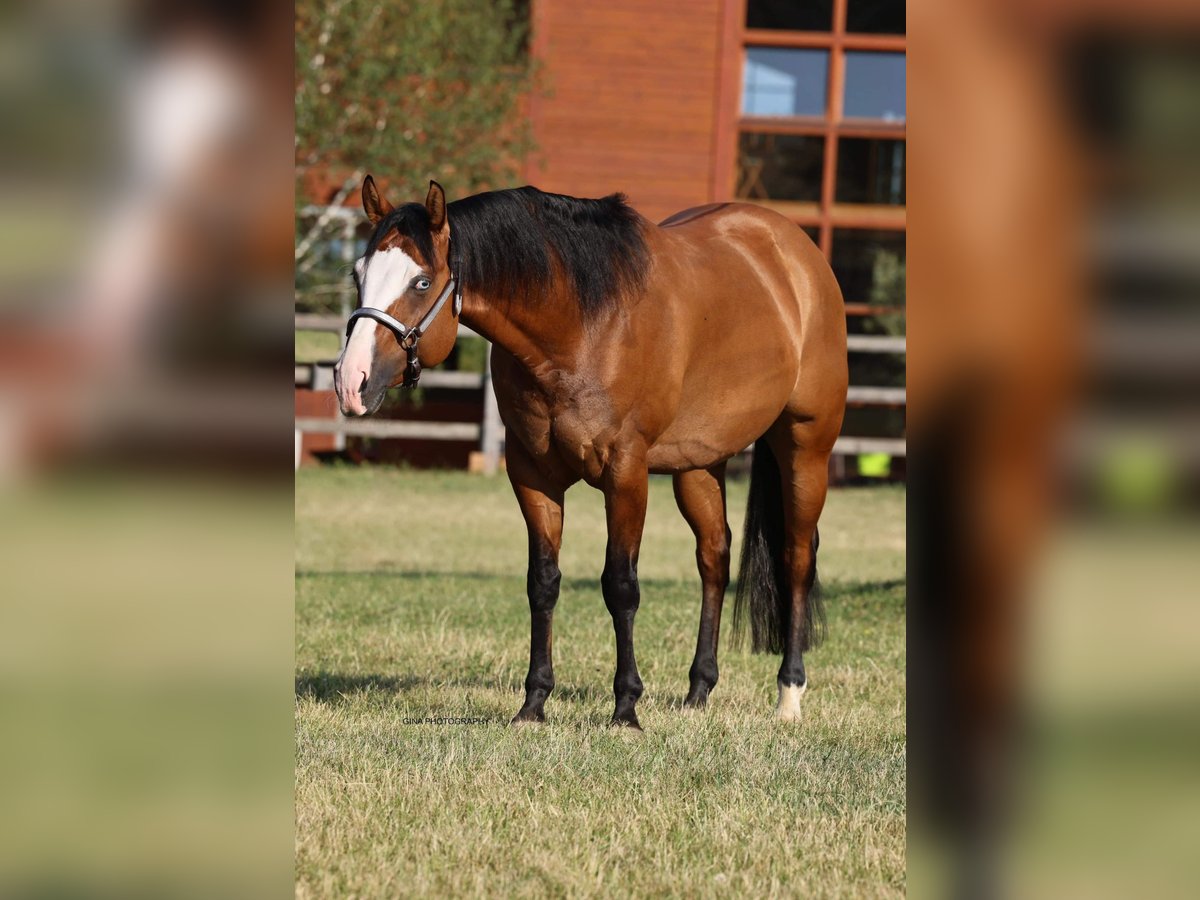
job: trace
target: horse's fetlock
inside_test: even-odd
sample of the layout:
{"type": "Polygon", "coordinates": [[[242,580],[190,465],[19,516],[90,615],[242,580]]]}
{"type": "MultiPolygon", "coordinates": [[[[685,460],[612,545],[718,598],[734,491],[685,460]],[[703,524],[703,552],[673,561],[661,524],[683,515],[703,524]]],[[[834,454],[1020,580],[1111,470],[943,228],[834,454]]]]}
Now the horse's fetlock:
{"type": "Polygon", "coordinates": [[[780,668],[778,675],[778,682],[785,686],[801,686],[806,684],[807,679],[802,657],[791,660],[785,659],[780,668]]]}
{"type": "Polygon", "coordinates": [[[530,671],[525,681],[525,688],[527,695],[539,693],[546,697],[552,692],[555,686],[555,679],[552,670],[545,668],[530,671]]]}
{"type": "Polygon", "coordinates": [[[635,702],[643,695],[644,687],[641,678],[635,673],[629,674],[618,674],[614,680],[614,693],[619,701],[635,702]]]}
{"type": "Polygon", "coordinates": [[[693,684],[702,683],[710,689],[716,685],[719,677],[719,670],[716,661],[712,659],[695,660],[689,671],[689,682],[693,684]]]}

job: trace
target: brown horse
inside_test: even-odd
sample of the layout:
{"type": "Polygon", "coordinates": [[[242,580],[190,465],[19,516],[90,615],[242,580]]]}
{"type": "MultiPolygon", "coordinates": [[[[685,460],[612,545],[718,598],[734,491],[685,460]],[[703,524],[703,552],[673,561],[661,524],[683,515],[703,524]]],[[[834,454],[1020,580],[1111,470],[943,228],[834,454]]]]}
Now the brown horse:
{"type": "Polygon", "coordinates": [[[817,522],[826,496],[828,459],[842,423],[847,385],[845,318],[840,290],[822,254],[797,226],[774,212],[744,204],[715,204],[680,212],[656,226],[627,206],[621,194],[595,200],[544,193],[531,187],[481,194],[447,204],[441,185],[432,182],[425,202],[392,207],[366,177],[362,204],[376,230],[354,270],[362,305],[348,323],[349,341],[337,365],[335,385],[345,415],[376,412],[390,386],[417,383],[421,366],[441,363],[454,346],[459,320],[491,341],[493,374],[506,440],[507,471],[529,531],[528,589],[533,630],[525,702],[513,721],[544,721],[543,704],[553,688],[552,618],[559,591],[564,492],[581,479],[604,493],[609,541],[600,585],[616,634],[615,723],[639,728],[635,705],[643,690],[635,659],[632,628],[640,600],[637,563],[646,510],[649,473],[672,473],[678,506],[696,536],[703,597],[698,640],[685,704],[702,707],[718,678],[717,647],[730,558],[724,479],[726,461],[753,443],[755,448],[734,626],[748,605],[755,651],[782,652],[777,714],[795,721],[807,681],[801,653],[817,640],[822,623],[816,589],[817,522]]]}

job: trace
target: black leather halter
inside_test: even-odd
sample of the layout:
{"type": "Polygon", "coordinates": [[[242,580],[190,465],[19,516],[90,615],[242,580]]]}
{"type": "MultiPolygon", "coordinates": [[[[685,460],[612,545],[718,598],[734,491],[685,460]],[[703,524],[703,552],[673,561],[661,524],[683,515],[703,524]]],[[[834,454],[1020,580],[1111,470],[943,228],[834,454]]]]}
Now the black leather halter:
{"type": "Polygon", "coordinates": [[[354,311],[347,320],[346,337],[349,338],[356,322],[359,318],[370,318],[389,328],[395,335],[401,347],[405,350],[407,357],[403,386],[411,388],[417,386],[422,368],[418,355],[418,342],[436,318],[452,293],[454,294],[454,314],[456,319],[461,312],[462,304],[462,294],[451,272],[451,276],[431,308],[416,325],[410,328],[386,312],[372,307],[362,307],[354,311]]]}

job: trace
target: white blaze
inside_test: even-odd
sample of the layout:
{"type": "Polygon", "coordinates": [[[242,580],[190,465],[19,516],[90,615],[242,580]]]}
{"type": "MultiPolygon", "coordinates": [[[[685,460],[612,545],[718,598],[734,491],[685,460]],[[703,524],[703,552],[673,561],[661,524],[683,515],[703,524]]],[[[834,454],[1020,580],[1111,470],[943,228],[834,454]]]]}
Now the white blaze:
{"type": "MultiPolygon", "coordinates": [[[[358,260],[355,265],[361,290],[362,306],[386,311],[405,291],[420,269],[414,260],[397,247],[374,252],[369,261],[364,258],[358,260]]],[[[337,375],[344,411],[362,414],[366,411],[360,395],[362,383],[371,373],[376,330],[380,325],[372,319],[364,317],[356,320],[352,333],[339,361],[337,375]]]]}

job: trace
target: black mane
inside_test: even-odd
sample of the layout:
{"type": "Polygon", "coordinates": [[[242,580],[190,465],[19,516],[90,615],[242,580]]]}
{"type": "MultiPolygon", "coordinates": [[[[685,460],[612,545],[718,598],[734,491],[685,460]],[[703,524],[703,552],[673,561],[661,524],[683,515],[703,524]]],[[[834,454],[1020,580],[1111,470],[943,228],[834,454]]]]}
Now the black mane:
{"type": "Polygon", "coordinates": [[[367,252],[368,256],[374,253],[384,238],[394,229],[412,240],[423,258],[417,261],[427,266],[432,266],[434,261],[433,241],[430,229],[430,217],[424,205],[419,203],[410,203],[402,205],[388,213],[376,226],[368,243],[367,252]]]}
{"type": "MultiPolygon", "coordinates": [[[[477,194],[448,204],[453,270],[465,291],[486,291],[489,296],[511,301],[538,297],[559,271],[571,284],[585,316],[614,307],[622,298],[642,288],[650,259],[639,216],[619,193],[599,199],[583,199],[545,192],[528,187],[477,194]]],[[[412,239],[428,264],[433,256],[428,214],[423,205],[415,203],[400,206],[379,223],[367,251],[371,253],[393,226],[412,239]]]]}

